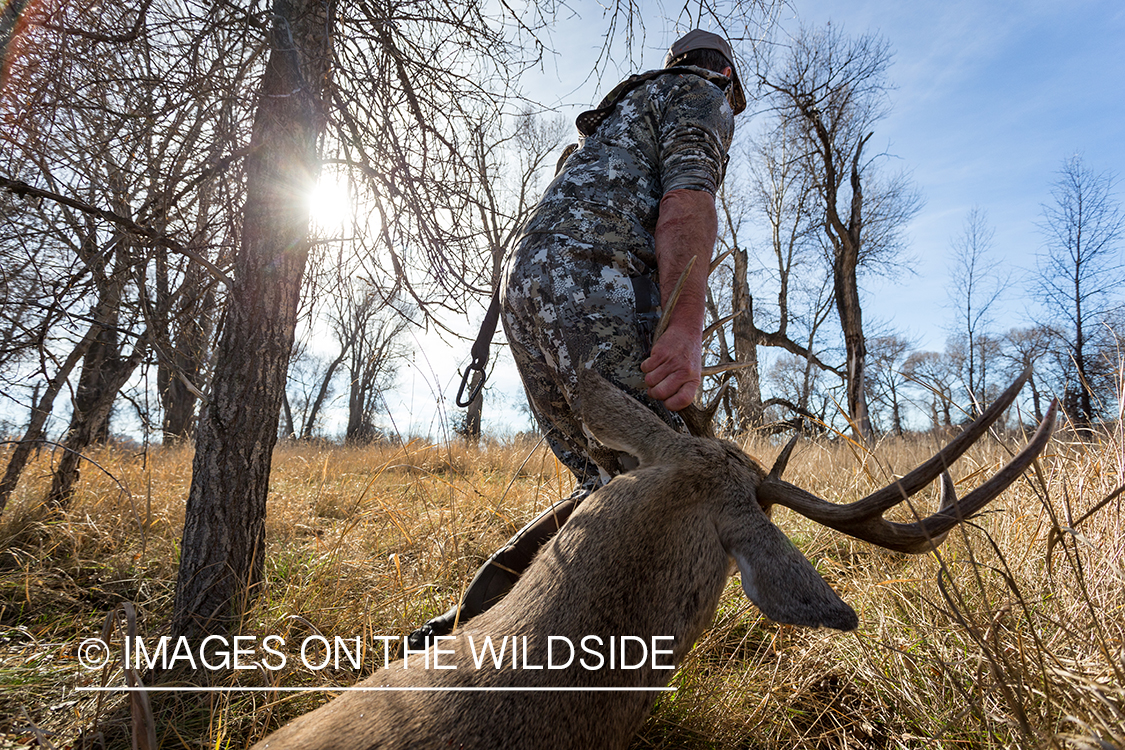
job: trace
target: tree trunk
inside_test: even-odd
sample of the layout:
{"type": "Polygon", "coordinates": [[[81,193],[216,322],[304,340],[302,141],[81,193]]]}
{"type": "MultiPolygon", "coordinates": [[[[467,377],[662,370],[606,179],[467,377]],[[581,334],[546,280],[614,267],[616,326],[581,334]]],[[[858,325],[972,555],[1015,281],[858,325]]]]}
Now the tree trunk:
{"type": "Polygon", "coordinates": [[[282,392],[282,423],[285,429],[284,435],[284,439],[289,440],[295,440],[297,437],[295,431],[294,422],[290,403],[286,392],[282,392]]]}
{"type": "Polygon", "coordinates": [[[252,132],[241,243],[234,260],[234,276],[222,338],[218,346],[211,396],[199,421],[172,621],[172,634],[196,640],[210,634],[226,634],[246,610],[262,578],[266,497],[289,358],[293,343],[301,281],[308,254],[309,211],[306,198],[318,175],[317,142],[324,126],[320,100],[329,71],[331,20],[325,16],[329,4],[308,0],[275,1],[272,43],[252,132]]]}
{"type": "Polygon", "coordinates": [[[363,358],[362,354],[366,348],[364,340],[358,340],[354,345],[351,361],[348,406],[348,420],[345,431],[345,443],[365,443],[371,434],[365,419],[365,395],[363,358]]]}
{"type": "MultiPolygon", "coordinates": [[[[46,503],[51,508],[65,508],[72,498],[80,474],[81,454],[91,445],[108,441],[110,412],[118,394],[146,353],[151,332],[147,330],[139,336],[130,355],[123,358],[118,331],[121,311],[127,252],[125,244],[117,243],[113,254],[117,257],[117,271],[102,278],[92,316],[100,327],[83,358],[81,372],[75,393],[70,425],[62,442],[63,453],[55,469],[46,503]]],[[[127,206],[118,206],[118,212],[125,216],[127,206]]]]}
{"type": "Polygon", "coordinates": [[[306,440],[311,439],[317,418],[324,403],[327,398],[331,381],[334,374],[346,357],[348,352],[348,345],[343,343],[341,351],[335,360],[330,363],[325,373],[315,398],[302,425],[301,439],[306,440]]]}
{"type": "Polygon", "coordinates": [[[904,433],[902,418],[902,411],[900,402],[897,396],[897,391],[892,383],[890,394],[892,405],[892,414],[893,428],[895,436],[902,437],[904,433]]]}
{"type": "Polygon", "coordinates": [[[107,400],[106,392],[110,390],[116,379],[111,371],[119,360],[120,354],[116,330],[120,300],[119,285],[111,283],[101,289],[92,316],[101,326],[84,356],[77,386],[74,396],[71,420],[62,443],[64,448],[61,460],[54,470],[51,488],[47,497],[47,505],[54,508],[63,508],[68,505],[78,479],[81,451],[107,433],[110,409],[120,387],[113,389],[107,400]]]}
{"type": "Polygon", "coordinates": [[[1036,423],[1041,423],[1043,418],[1040,393],[1034,377],[1034,372],[1028,377],[1028,384],[1031,391],[1033,406],[1033,413],[1036,423]]]}
{"type": "Polygon", "coordinates": [[[124,358],[120,356],[118,344],[108,328],[103,330],[86,354],[74,401],[71,421],[62,444],[64,450],[53,475],[51,488],[47,498],[47,506],[55,508],[66,508],[73,496],[80,473],[81,453],[91,445],[107,440],[110,413],[117,396],[147,351],[147,332],[141,336],[130,355],[124,358]]]}
{"type": "Polygon", "coordinates": [[[163,416],[162,427],[163,441],[166,446],[190,441],[195,424],[195,407],[198,399],[196,391],[185,383],[184,378],[198,389],[202,390],[209,344],[214,328],[215,292],[194,264],[189,267],[184,284],[199,289],[199,297],[186,301],[177,314],[179,326],[175,341],[166,353],[168,361],[161,357],[158,373],[164,373],[161,395],[163,416]]]}
{"type": "Polygon", "coordinates": [[[171,313],[167,251],[159,248],[154,259],[155,309],[150,316],[157,355],[156,373],[157,393],[161,403],[162,417],[162,443],[168,446],[175,438],[169,438],[168,427],[170,413],[174,410],[171,391],[172,383],[176,380],[171,359],[174,348],[171,340],[169,320],[171,313]]]}
{"type": "MultiPolygon", "coordinates": [[[[862,149],[872,134],[870,133],[859,142],[851,159],[850,181],[852,194],[849,216],[846,225],[838,214],[833,200],[828,205],[826,228],[834,250],[833,267],[835,299],[845,342],[847,382],[846,389],[849,413],[856,436],[867,443],[873,438],[866,395],[866,341],[863,331],[857,272],[863,235],[863,187],[860,169],[862,149]]],[[[828,179],[835,186],[834,170],[828,179]]]]}
{"type": "Polygon", "coordinates": [[[470,403],[466,411],[463,434],[466,439],[474,444],[478,443],[481,437],[482,425],[483,395],[483,388],[470,403]]]}
{"type": "Polygon", "coordinates": [[[837,267],[836,292],[837,307],[845,342],[847,377],[846,387],[848,408],[856,436],[866,441],[872,436],[865,389],[866,362],[867,352],[862,326],[862,317],[854,264],[849,271],[846,267],[837,267]]]}
{"type": "Polygon", "coordinates": [[[1075,340],[1072,352],[1072,356],[1076,370],[1077,385],[1076,402],[1077,410],[1071,416],[1079,430],[1089,428],[1093,421],[1094,412],[1092,394],[1092,387],[1085,355],[1085,339],[1082,321],[1082,303],[1076,284],[1075,303],[1076,314],[1075,323],[1075,340]]]}
{"type": "Polygon", "coordinates": [[[753,298],[749,291],[748,272],[748,256],[746,250],[735,246],[733,253],[734,264],[732,296],[732,309],[737,315],[731,324],[735,362],[751,364],[735,373],[738,390],[737,412],[738,416],[738,430],[744,431],[761,424],[763,420],[763,410],[757,352],[758,339],[753,320],[753,298]]]}
{"type": "Polygon", "coordinates": [[[184,325],[194,330],[182,332],[171,355],[172,365],[162,398],[163,413],[162,426],[163,445],[170,446],[190,441],[195,421],[196,394],[180,377],[184,377],[198,387],[205,353],[205,341],[209,334],[206,330],[206,323],[186,320],[184,325]]]}
{"type": "MultiPolygon", "coordinates": [[[[358,368],[353,368],[349,394],[349,417],[345,432],[345,442],[351,444],[363,444],[372,442],[376,437],[377,433],[369,407],[371,401],[373,397],[372,391],[374,378],[372,373],[363,363],[363,358],[352,358],[360,363],[358,368]]],[[[358,341],[355,348],[359,349],[362,343],[358,341]]]]}
{"type": "Polygon", "coordinates": [[[47,389],[32,411],[28,426],[22,438],[13,451],[0,484],[0,512],[1,514],[18,483],[20,477],[36,445],[44,437],[44,427],[48,418],[52,411],[55,399],[79,361],[82,360],[100,330],[100,326],[96,323],[91,325],[83,339],[79,342],[47,385],[47,389]]]}

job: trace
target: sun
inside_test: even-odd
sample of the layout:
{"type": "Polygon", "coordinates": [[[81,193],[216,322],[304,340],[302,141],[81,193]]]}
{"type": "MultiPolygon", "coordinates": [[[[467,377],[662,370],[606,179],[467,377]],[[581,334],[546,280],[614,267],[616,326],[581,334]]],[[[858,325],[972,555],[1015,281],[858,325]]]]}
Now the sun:
{"type": "Polygon", "coordinates": [[[353,208],[354,198],[346,181],[336,174],[325,172],[321,176],[317,184],[309,195],[310,218],[317,228],[332,233],[341,233],[354,214],[353,208]]]}

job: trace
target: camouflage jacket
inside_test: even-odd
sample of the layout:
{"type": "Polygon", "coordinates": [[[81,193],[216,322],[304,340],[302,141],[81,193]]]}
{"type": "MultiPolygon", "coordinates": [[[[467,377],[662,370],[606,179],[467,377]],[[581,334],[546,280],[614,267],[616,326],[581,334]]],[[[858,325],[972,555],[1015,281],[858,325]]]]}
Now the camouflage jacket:
{"type": "Polygon", "coordinates": [[[723,93],[730,80],[703,68],[684,68],[653,77],[629,91],[567,159],[523,229],[525,234],[559,234],[606,249],[607,257],[592,260],[614,266],[629,274],[652,273],[656,266],[653,237],[662,195],[676,189],[702,190],[714,194],[721,183],[734,128],[734,114],[723,93]]]}

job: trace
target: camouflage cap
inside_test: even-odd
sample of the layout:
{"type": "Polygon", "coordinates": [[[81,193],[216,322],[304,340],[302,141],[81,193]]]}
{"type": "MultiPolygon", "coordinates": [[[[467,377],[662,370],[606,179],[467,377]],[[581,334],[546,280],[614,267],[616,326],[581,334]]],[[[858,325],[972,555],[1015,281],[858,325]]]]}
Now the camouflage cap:
{"type": "Polygon", "coordinates": [[[732,85],[729,98],[735,114],[742,112],[746,108],[747,102],[737,71],[732,49],[728,41],[719,35],[700,29],[694,29],[676,41],[665,56],[663,66],[668,67],[677,58],[688,52],[699,49],[709,49],[718,51],[725,57],[730,64],[732,71],[731,77],[732,85]]]}

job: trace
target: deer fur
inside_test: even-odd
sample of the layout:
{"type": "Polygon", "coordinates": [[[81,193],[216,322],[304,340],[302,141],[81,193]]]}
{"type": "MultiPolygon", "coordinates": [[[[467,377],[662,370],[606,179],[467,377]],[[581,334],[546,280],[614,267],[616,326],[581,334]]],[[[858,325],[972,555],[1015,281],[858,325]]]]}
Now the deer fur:
{"type": "Polygon", "coordinates": [[[651,709],[659,692],[591,691],[586,688],[662,687],[674,672],[653,666],[679,665],[713,617],[733,564],[741,571],[743,591],[770,619],[791,624],[849,630],[857,626],[857,615],[833,591],[758,505],[756,489],[766,472],[730,442],[677,434],[646,408],[589,370],[580,379],[578,410],[591,433],[603,444],[638,457],[639,468],[617,477],[586,499],[503,600],[459,629],[438,647],[454,653],[439,660],[457,669],[424,669],[422,655],[410,655],[407,669],[401,661],[373,674],[360,686],[537,687],[579,688],[563,692],[349,692],[292,722],[256,745],[256,749],[479,748],[577,749],[626,747],[651,709]],[[602,669],[582,668],[580,642],[588,635],[603,639],[637,636],[652,648],[652,636],[674,636],[656,644],[672,652],[635,669],[608,669],[608,648],[587,641],[606,658],[602,669]],[[513,670],[510,655],[498,670],[490,659],[477,670],[468,647],[469,636],[478,646],[485,636],[526,638],[527,650],[513,670]],[[577,651],[571,667],[559,670],[522,668],[526,665],[547,665],[548,636],[565,636],[577,651]]]}

